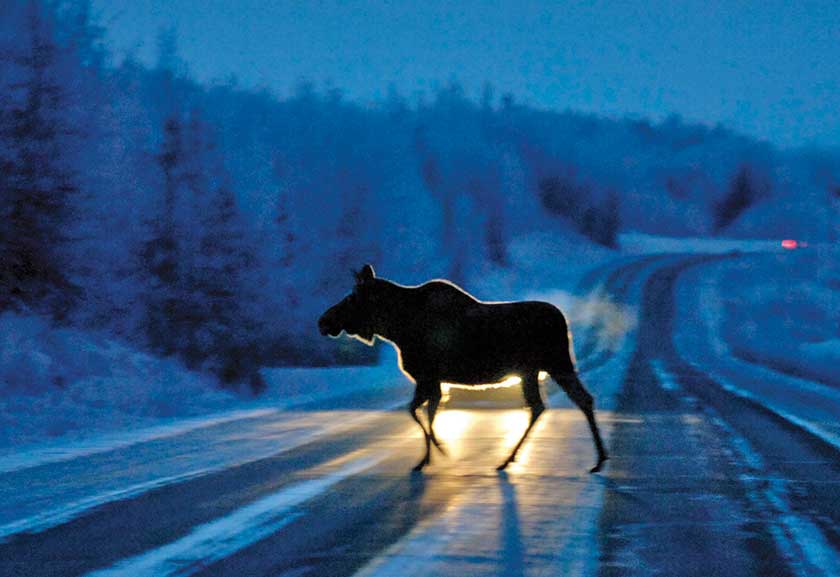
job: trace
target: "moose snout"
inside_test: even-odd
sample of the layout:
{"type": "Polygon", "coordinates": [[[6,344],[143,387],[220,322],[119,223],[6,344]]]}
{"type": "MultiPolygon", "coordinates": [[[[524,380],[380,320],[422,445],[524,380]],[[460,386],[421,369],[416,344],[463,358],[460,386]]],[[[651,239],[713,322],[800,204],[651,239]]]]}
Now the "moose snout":
{"type": "Polygon", "coordinates": [[[324,315],[320,317],[318,321],[318,325],[319,331],[322,336],[326,336],[329,332],[329,327],[324,315]]]}
{"type": "Polygon", "coordinates": [[[321,316],[318,321],[318,325],[319,331],[322,336],[337,336],[341,331],[336,320],[329,310],[321,316]]]}

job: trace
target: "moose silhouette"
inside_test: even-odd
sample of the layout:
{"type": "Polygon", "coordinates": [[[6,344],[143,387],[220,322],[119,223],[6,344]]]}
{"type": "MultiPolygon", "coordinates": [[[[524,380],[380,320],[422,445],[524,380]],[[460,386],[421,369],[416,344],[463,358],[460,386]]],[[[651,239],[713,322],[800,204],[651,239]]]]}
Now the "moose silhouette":
{"type": "Polygon", "coordinates": [[[368,264],[355,274],[355,285],[351,293],[324,313],[318,321],[320,334],[338,338],[342,331],[371,345],[377,336],[394,344],[399,352],[400,368],[417,385],[408,412],[422,429],[425,440],[425,454],[414,470],[420,470],[430,462],[431,445],[446,454],[434,433],[433,424],[441,398],[441,382],[475,385],[498,382],[513,374],[520,376],[525,400],[531,412],[529,425],[509,456],[497,469],[502,470],[513,461],[533,426],[545,409],[539,387],[538,375],[541,370],[548,372],[586,416],[597,452],[597,462],[590,472],[598,472],[608,457],[594,416],[594,400],[578,378],[571,356],[567,323],[561,311],[550,303],[534,301],[510,302],[482,302],[447,280],[433,280],[418,286],[403,286],[376,276],[372,266],[368,264]],[[428,430],[418,416],[417,411],[427,401],[428,430]]]}

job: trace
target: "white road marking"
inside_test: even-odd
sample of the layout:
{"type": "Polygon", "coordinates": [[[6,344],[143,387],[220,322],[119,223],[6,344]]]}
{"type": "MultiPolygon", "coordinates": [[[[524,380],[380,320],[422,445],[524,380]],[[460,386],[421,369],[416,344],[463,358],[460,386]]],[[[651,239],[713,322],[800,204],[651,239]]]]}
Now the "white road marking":
{"type": "Polygon", "coordinates": [[[679,391],[680,387],[669,371],[665,368],[664,363],[661,359],[653,359],[649,361],[658,382],[662,388],[668,391],[679,391]]]}
{"type": "Polygon", "coordinates": [[[205,568],[208,564],[228,556],[270,535],[302,515],[296,508],[306,501],[315,497],[346,478],[360,473],[372,467],[385,458],[383,453],[356,458],[337,470],[320,478],[299,482],[258,500],[223,517],[196,527],[187,535],[171,543],[124,560],[108,568],[88,573],[86,577],[166,577],[171,575],[188,576],[205,568]]]}
{"type": "MultiPolygon", "coordinates": [[[[695,290],[685,293],[692,298],[691,307],[702,301],[703,306],[688,310],[702,311],[699,324],[704,330],[702,334],[678,333],[674,335],[675,346],[685,358],[703,358],[702,366],[695,360],[687,360],[690,364],[716,382],[725,390],[738,397],[747,399],[836,447],[840,447],[840,437],[792,413],[760,394],[736,385],[722,374],[721,363],[737,369],[744,375],[745,382],[777,381],[787,383],[791,389],[805,390],[822,397],[829,406],[837,401],[837,392],[818,383],[781,374],[763,366],[742,361],[732,356],[728,344],[721,336],[722,310],[714,304],[722,302],[707,274],[703,279],[690,286],[695,290]]],[[[821,529],[810,519],[800,514],[790,505],[789,484],[785,479],[767,478],[764,460],[748,441],[712,411],[714,423],[730,437],[734,449],[741,461],[746,464],[750,472],[740,476],[748,497],[760,509],[770,508],[774,514],[768,527],[780,551],[796,574],[803,577],[817,575],[831,576],[840,575],[840,559],[821,529]]],[[[677,316],[684,315],[687,305],[678,303],[677,316]]]]}
{"type": "Polygon", "coordinates": [[[0,543],[10,536],[22,532],[40,532],[71,520],[91,508],[116,500],[126,499],[165,485],[185,481],[213,471],[215,469],[199,469],[179,475],[158,478],[149,482],[137,484],[126,488],[93,495],[32,516],[26,517],[0,526],[0,543]]]}
{"type": "MultiPolygon", "coordinates": [[[[176,475],[166,475],[147,481],[123,487],[95,493],[80,499],[62,503],[47,510],[0,525],[0,543],[10,536],[22,532],[39,532],[69,521],[94,507],[110,502],[129,498],[166,485],[182,482],[201,476],[236,466],[281,454],[290,451],[319,438],[354,428],[383,415],[379,412],[364,412],[360,416],[336,422],[314,431],[306,429],[284,440],[284,445],[243,455],[236,459],[208,466],[200,466],[176,475]]],[[[53,500],[54,505],[58,500],[53,500]]]]}
{"type": "Polygon", "coordinates": [[[733,384],[727,379],[716,373],[710,372],[710,376],[721,385],[723,389],[737,396],[754,402],[792,424],[795,425],[836,448],[840,449],[840,437],[804,419],[800,418],[788,411],[744,389],[733,384]]]}
{"type": "MultiPolygon", "coordinates": [[[[744,475],[741,480],[746,489],[748,498],[761,509],[772,507],[774,514],[768,526],[779,549],[797,575],[804,577],[819,575],[826,577],[840,575],[840,560],[818,526],[809,519],[799,514],[791,507],[788,492],[788,483],[783,479],[768,479],[764,477],[744,475]]],[[[743,461],[755,472],[767,470],[762,458],[744,437],[739,434],[716,414],[712,419],[715,424],[729,435],[737,452],[743,461]]]]}
{"type": "MultiPolygon", "coordinates": [[[[678,304],[676,315],[686,316],[686,311],[699,312],[699,327],[703,329],[702,334],[679,332],[674,335],[674,343],[683,358],[700,371],[707,374],[729,392],[735,395],[755,402],[791,423],[803,429],[835,447],[840,448],[840,436],[814,423],[812,419],[808,419],[810,407],[781,406],[779,402],[786,403],[786,390],[802,390],[819,397],[820,409],[832,409],[840,405],[840,394],[836,389],[813,381],[784,374],[762,365],[744,361],[733,356],[727,343],[722,336],[723,311],[718,304],[722,301],[713,277],[708,275],[699,280],[693,279],[685,294],[692,299],[678,304]],[[723,366],[729,372],[742,374],[741,380],[754,391],[735,384],[723,374],[723,366]],[[774,391],[755,387],[771,383],[778,391],[774,391]]],[[[836,419],[836,410],[832,410],[824,420],[836,419]]]]}
{"type": "Polygon", "coordinates": [[[0,474],[12,472],[51,463],[55,463],[123,448],[137,444],[176,436],[196,430],[238,420],[256,418],[279,412],[275,407],[265,409],[239,410],[193,418],[181,419],[173,423],[144,428],[126,433],[103,434],[90,439],[37,447],[16,452],[8,455],[0,456],[0,474]]]}

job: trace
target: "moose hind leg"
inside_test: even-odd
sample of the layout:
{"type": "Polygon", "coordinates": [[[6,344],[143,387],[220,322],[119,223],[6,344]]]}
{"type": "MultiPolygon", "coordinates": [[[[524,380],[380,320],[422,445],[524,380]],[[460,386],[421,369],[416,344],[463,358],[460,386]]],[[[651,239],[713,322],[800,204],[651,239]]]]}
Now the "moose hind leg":
{"type": "Polygon", "coordinates": [[[576,373],[560,373],[556,376],[552,375],[574,403],[579,407],[586,417],[590,428],[597,453],[597,464],[589,471],[593,473],[600,471],[605,461],[609,458],[604,446],[594,414],[594,400],[592,396],[583,385],[576,373]]]}
{"type": "Polygon", "coordinates": [[[420,427],[423,433],[425,445],[425,455],[413,469],[418,472],[430,463],[430,435],[417,414],[417,410],[428,398],[428,393],[426,389],[418,384],[415,390],[414,396],[408,408],[409,413],[414,420],[420,427]]]}
{"type": "Polygon", "coordinates": [[[538,373],[531,373],[524,376],[523,381],[523,390],[526,402],[531,411],[531,415],[529,423],[522,436],[507,459],[502,464],[497,467],[497,470],[504,470],[511,462],[515,461],[517,453],[527,437],[536,422],[545,409],[545,406],[542,400],[539,388],[538,373]]]}

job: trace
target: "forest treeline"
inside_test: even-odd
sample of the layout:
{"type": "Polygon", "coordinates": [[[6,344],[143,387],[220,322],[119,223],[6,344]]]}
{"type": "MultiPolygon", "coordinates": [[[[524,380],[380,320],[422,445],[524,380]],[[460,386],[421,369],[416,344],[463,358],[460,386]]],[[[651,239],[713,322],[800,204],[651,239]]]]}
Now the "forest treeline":
{"type": "Polygon", "coordinates": [[[407,283],[442,275],[462,284],[486,269],[507,267],[510,240],[537,230],[567,230],[576,240],[616,248],[619,231],[630,230],[677,235],[725,234],[771,236],[788,232],[824,238],[832,217],[831,197],[838,181],[836,156],[816,151],[786,152],[716,127],[685,124],[676,116],[657,124],[641,119],[607,119],[570,112],[539,110],[517,104],[511,94],[496,95],[489,85],[473,100],[454,82],[410,99],[396,93],[371,106],[350,102],[337,90],[302,81],[295,93],[284,97],[238,86],[235,80],[203,86],[190,79],[171,30],[159,34],[157,64],[146,67],[130,56],[115,64],[88,1],[0,0],[0,304],[0,309],[51,316],[56,322],[98,330],[158,354],[177,356],[190,366],[213,372],[225,383],[248,382],[259,390],[259,365],[345,362],[360,359],[359,347],[326,345],[314,330],[317,313],[349,288],[351,269],[367,261],[407,283]],[[765,218],[783,210],[788,222],[765,218]]]}

